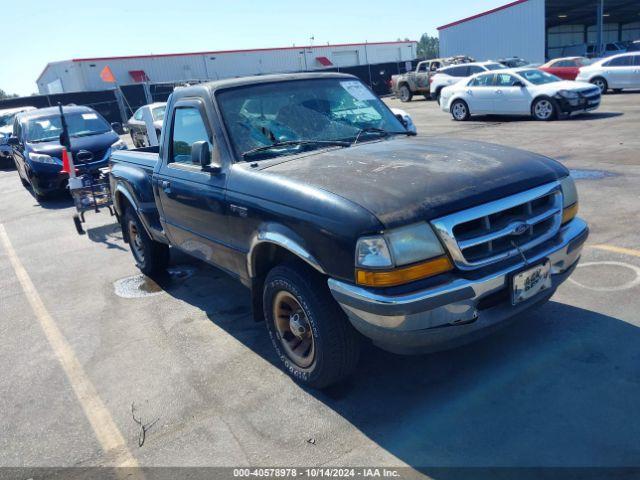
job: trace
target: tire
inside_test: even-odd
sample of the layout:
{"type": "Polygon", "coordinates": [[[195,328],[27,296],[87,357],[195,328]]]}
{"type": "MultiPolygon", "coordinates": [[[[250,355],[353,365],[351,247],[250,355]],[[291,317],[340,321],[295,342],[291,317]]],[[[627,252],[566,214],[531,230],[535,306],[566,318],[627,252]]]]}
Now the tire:
{"type": "Polygon", "coordinates": [[[423,94],[424,97],[426,101],[430,101],[431,99],[431,97],[429,93],[425,94],[423,94]]]}
{"type": "Polygon", "coordinates": [[[601,91],[601,94],[606,94],[608,90],[608,83],[605,78],[601,77],[597,77],[593,79],[592,79],[590,83],[599,87],[601,91]]]}
{"type": "Polygon", "coordinates": [[[466,121],[470,118],[470,114],[468,106],[465,101],[458,99],[453,102],[450,108],[450,111],[454,120],[459,121],[466,121]]]}
{"type": "Polygon", "coordinates": [[[412,99],[413,95],[408,86],[407,85],[403,85],[399,88],[399,92],[398,94],[400,101],[406,103],[406,102],[410,102],[412,99]]]}
{"type": "Polygon", "coordinates": [[[443,89],[438,89],[436,92],[436,94],[435,99],[438,105],[442,104],[441,103],[441,90],[443,89]]]}
{"type": "Polygon", "coordinates": [[[123,217],[123,228],[136,264],[142,273],[149,276],[164,273],[169,263],[169,249],[168,245],[153,241],[147,233],[139,218],[132,208],[127,208],[123,217]]]}
{"type": "Polygon", "coordinates": [[[19,176],[22,186],[29,189],[30,185],[28,181],[24,179],[20,174],[19,176]]]}
{"type": "Polygon", "coordinates": [[[285,264],[276,267],[269,272],[265,281],[263,292],[263,306],[267,329],[276,352],[285,369],[296,381],[313,388],[321,389],[342,381],[355,370],[360,352],[360,337],[331,295],[325,282],[313,272],[304,267],[292,264],[285,264]],[[297,328],[297,335],[292,334],[297,328]]]}
{"type": "Polygon", "coordinates": [[[531,107],[532,115],[536,120],[541,121],[550,121],[556,119],[558,114],[558,109],[554,101],[547,97],[543,97],[535,100],[531,107]]]}
{"type": "Polygon", "coordinates": [[[613,93],[615,94],[619,94],[622,93],[623,89],[619,89],[620,88],[616,89],[613,89],[613,93]]]}

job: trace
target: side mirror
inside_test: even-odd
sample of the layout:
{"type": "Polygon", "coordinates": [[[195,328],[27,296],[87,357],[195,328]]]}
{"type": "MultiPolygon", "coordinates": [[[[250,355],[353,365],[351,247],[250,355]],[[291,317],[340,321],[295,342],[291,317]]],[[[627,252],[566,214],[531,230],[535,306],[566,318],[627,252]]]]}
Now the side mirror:
{"type": "Polygon", "coordinates": [[[212,164],[212,157],[210,147],[208,141],[197,141],[192,145],[191,152],[191,160],[194,165],[199,165],[204,172],[216,173],[220,171],[220,166],[218,165],[212,164]]]}
{"type": "Polygon", "coordinates": [[[390,109],[392,112],[404,127],[406,131],[413,135],[417,135],[417,130],[413,122],[411,117],[408,113],[401,109],[395,108],[390,109]]]}
{"type": "Polygon", "coordinates": [[[20,143],[18,137],[11,135],[7,140],[7,144],[11,146],[18,146],[20,143]]]}
{"type": "Polygon", "coordinates": [[[115,122],[111,123],[111,125],[112,129],[119,135],[123,135],[124,134],[124,130],[122,124],[119,122],[115,122]]]}

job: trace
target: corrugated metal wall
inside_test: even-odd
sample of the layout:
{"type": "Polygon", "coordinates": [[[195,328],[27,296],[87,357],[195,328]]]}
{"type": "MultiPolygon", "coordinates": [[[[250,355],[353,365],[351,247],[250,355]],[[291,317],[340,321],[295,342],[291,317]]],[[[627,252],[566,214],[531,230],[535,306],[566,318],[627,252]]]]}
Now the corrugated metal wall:
{"type": "Polygon", "coordinates": [[[533,62],[545,62],[545,0],[530,0],[505,9],[445,28],[439,31],[440,45],[440,52],[441,56],[468,55],[480,60],[497,59],[503,57],[517,56],[533,62]]]}
{"type": "Polygon", "coordinates": [[[107,88],[111,86],[102,81],[99,75],[105,66],[109,66],[120,84],[129,84],[134,82],[129,72],[141,70],[145,72],[151,83],[168,83],[209,80],[259,74],[307,71],[328,70],[338,67],[354,67],[371,64],[412,61],[417,57],[417,46],[415,42],[394,42],[386,44],[365,44],[338,46],[321,46],[279,49],[225,52],[201,54],[88,60],[68,62],[58,62],[50,65],[38,81],[38,86],[41,93],[49,93],[48,89],[57,78],[61,79],[64,91],[95,90],[107,88]],[[334,65],[325,67],[316,58],[326,56],[334,65]]]}

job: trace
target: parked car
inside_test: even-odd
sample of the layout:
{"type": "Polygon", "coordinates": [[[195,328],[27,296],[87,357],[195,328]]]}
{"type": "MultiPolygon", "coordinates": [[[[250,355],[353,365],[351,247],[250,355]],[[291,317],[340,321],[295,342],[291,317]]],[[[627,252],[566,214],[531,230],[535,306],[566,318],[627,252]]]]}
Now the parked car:
{"type": "Polygon", "coordinates": [[[503,65],[507,68],[515,68],[528,67],[533,65],[532,63],[519,57],[512,57],[508,58],[500,59],[497,62],[503,65]]]}
{"type": "Polygon", "coordinates": [[[619,92],[625,89],[640,89],[640,52],[634,52],[617,55],[597,61],[590,65],[581,68],[576,80],[593,83],[594,85],[598,86],[603,94],[612,88],[615,92],[619,92]]]}
{"type": "Polygon", "coordinates": [[[308,73],[228,79],[175,90],[169,99],[160,147],[112,153],[110,178],[114,203],[137,266],[147,275],[163,271],[169,262],[169,245],[221,268],[250,288],[255,320],[264,320],[278,358],[291,376],[312,387],[324,387],[341,380],[355,370],[362,336],[370,338],[378,346],[397,353],[414,353],[449,348],[477,337],[549,299],[575,268],[589,231],[585,222],[577,217],[578,199],[575,185],[564,165],[543,156],[501,146],[456,139],[420,138],[413,135],[375,94],[354,76],[335,73],[308,73]]]}
{"type": "Polygon", "coordinates": [[[411,101],[414,94],[423,94],[428,100],[430,97],[430,79],[438,69],[450,65],[468,63],[474,61],[470,57],[462,56],[455,56],[457,57],[441,58],[420,62],[417,65],[415,71],[409,72],[391,77],[390,88],[393,94],[403,102],[407,102],[411,101]]]}
{"type": "Polygon", "coordinates": [[[636,41],[632,41],[628,42],[627,48],[627,52],[640,52],[640,40],[634,40],[636,41]]]}
{"type": "Polygon", "coordinates": [[[157,137],[160,138],[166,106],[166,102],[157,102],[140,107],[128,121],[126,124],[129,130],[133,143],[135,147],[144,147],[150,145],[146,124],[144,120],[145,110],[150,111],[157,137]]]}
{"type": "Polygon", "coordinates": [[[430,88],[432,98],[440,102],[440,94],[443,88],[469,78],[473,75],[482,72],[498,70],[507,68],[498,62],[477,62],[464,65],[453,66],[441,69],[431,78],[431,84],[430,88]]]}
{"type": "Polygon", "coordinates": [[[622,42],[611,42],[604,45],[604,52],[598,52],[598,46],[594,44],[587,45],[586,52],[586,56],[590,58],[594,58],[599,57],[603,58],[618,54],[625,53],[627,50],[625,46],[622,42]]]}
{"type": "Polygon", "coordinates": [[[464,121],[477,114],[524,115],[546,121],[556,119],[558,115],[592,111],[599,107],[601,98],[600,90],[592,84],[582,82],[564,81],[557,77],[537,69],[511,69],[503,71],[475,75],[469,80],[444,89],[441,98],[441,109],[453,116],[454,120],[464,121]]]}
{"type": "Polygon", "coordinates": [[[567,57],[565,58],[560,58],[552,60],[541,66],[538,68],[541,70],[565,80],[575,80],[579,72],[579,69],[592,63],[592,61],[585,57],[567,57]]]}
{"type": "Polygon", "coordinates": [[[19,113],[27,111],[34,110],[35,108],[31,106],[27,106],[21,107],[0,110],[0,162],[4,163],[8,162],[12,162],[12,151],[11,147],[8,143],[8,140],[11,135],[15,117],[19,113]]]}
{"type": "MultiPolygon", "coordinates": [[[[61,120],[58,107],[50,107],[18,114],[14,122],[13,133],[9,140],[20,180],[25,187],[31,187],[36,197],[40,200],[50,193],[66,189],[69,174],[62,172],[62,147],[59,140],[62,130],[61,120]]],[[[107,166],[111,150],[126,149],[126,145],[102,116],[91,108],[83,106],[65,106],[62,110],[68,126],[71,144],[71,150],[78,173],[95,170],[107,166]]]]}

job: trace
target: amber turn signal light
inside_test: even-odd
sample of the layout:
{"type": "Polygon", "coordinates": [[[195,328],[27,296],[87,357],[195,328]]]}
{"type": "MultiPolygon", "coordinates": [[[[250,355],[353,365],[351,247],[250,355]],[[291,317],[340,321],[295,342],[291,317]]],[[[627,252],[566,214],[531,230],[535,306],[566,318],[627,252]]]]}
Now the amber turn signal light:
{"type": "Polygon", "coordinates": [[[453,265],[447,256],[442,256],[417,264],[390,270],[368,270],[356,269],[356,281],[358,285],[373,287],[391,287],[430,277],[449,271],[453,269],[453,265]]]}
{"type": "Polygon", "coordinates": [[[568,207],[566,207],[563,211],[562,223],[563,225],[569,222],[574,219],[577,215],[579,208],[578,202],[577,202],[572,205],[568,207]]]}

